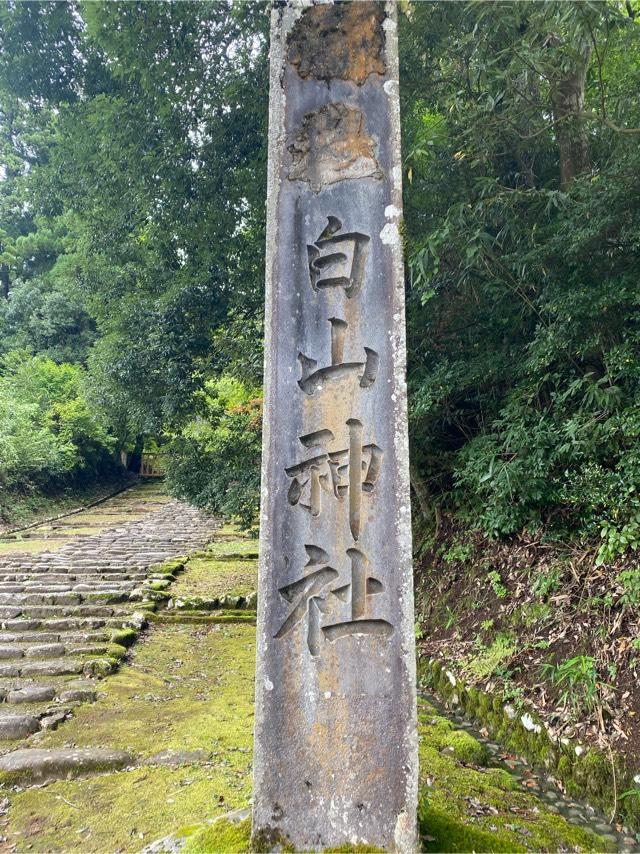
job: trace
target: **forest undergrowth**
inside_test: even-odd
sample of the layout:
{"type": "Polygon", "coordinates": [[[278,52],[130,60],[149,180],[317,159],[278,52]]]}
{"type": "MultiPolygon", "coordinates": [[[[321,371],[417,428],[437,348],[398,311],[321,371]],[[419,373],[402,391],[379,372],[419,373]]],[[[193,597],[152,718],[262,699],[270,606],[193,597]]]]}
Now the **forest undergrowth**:
{"type": "MultiPolygon", "coordinates": [[[[620,557],[605,566],[598,565],[598,549],[548,540],[538,534],[522,534],[499,541],[445,517],[437,537],[425,541],[416,568],[417,641],[422,656],[433,656],[455,671],[465,682],[491,694],[497,692],[517,713],[533,707],[545,724],[550,736],[559,741],[594,745],[607,756],[611,750],[631,769],[640,768],[640,682],[640,568],[636,558],[620,557]]],[[[621,794],[634,799],[640,796],[640,787],[621,794]]]]}

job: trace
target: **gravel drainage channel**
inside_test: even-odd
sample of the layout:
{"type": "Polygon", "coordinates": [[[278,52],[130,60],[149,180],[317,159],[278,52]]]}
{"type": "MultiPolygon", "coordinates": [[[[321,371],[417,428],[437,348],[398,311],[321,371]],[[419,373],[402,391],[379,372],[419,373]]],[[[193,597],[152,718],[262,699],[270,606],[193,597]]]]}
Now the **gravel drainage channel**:
{"type": "Polygon", "coordinates": [[[640,852],[640,841],[624,826],[620,832],[610,824],[604,815],[587,803],[568,797],[559,787],[556,780],[552,776],[547,776],[535,769],[524,759],[508,752],[505,748],[489,738],[485,730],[480,729],[462,714],[446,707],[437,696],[427,691],[421,690],[419,695],[433,705],[442,716],[447,718],[458,727],[466,731],[484,745],[491,754],[493,766],[507,769],[520,783],[522,787],[536,794],[545,804],[546,809],[559,814],[573,824],[594,832],[615,845],[620,853],[640,852]]]}

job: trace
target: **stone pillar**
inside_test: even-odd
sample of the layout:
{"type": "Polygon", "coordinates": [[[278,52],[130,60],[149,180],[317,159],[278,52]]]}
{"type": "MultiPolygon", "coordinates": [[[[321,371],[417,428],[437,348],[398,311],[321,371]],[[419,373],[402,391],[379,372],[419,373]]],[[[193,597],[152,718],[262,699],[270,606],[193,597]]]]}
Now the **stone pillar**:
{"type": "Polygon", "coordinates": [[[261,522],[253,828],[261,851],[287,841],[300,851],[358,843],[403,851],[416,849],[417,754],[414,631],[405,372],[405,335],[402,249],[399,227],[402,209],[398,88],[396,3],[357,2],[311,5],[304,2],[276,3],[272,11],[266,300],[265,408],[261,522]]]}

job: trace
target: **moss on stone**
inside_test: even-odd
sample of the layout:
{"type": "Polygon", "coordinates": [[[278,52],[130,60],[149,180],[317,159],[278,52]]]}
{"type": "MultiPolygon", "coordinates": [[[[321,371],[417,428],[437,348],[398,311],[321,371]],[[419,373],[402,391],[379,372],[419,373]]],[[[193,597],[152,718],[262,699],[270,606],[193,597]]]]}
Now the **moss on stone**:
{"type": "Polygon", "coordinates": [[[117,669],[119,662],[118,658],[108,657],[101,657],[86,660],[83,669],[85,675],[99,678],[103,678],[111,674],[117,669]]]}
{"type": "Polygon", "coordinates": [[[170,585],[175,576],[172,575],[162,580],[153,580],[147,583],[147,589],[158,591],[163,591],[167,589],[170,585]]]}
{"type": "Polygon", "coordinates": [[[428,703],[424,702],[419,705],[419,738],[421,781],[421,795],[419,815],[420,830],[424,837],[424,851],[486,851],[561,850],[594,851],[610,850],[605,841],[589,831],[572,825],[561,816],[553,813],[531,792],[521,787],[508,771],[499,767],[484,767],[470,768],[451,751],[441,749],[447,741],[467,733],[457,729],[428,703]],[[483,810],[475,810],[473,803],[483,805],[483,810]]]}
{"type": "Polygon", "coordinates": [[[149,571],[151,575],[175,575],[184,570],[187,559],[186,555],[181,557],[172,558],[159,564],[152,565],[149,571]]]}
{"type": "Polygon", "coordinates": [[[457,760],[462,763],[484,766],[488,762],[490,754],[486,746],[482,744],[464,730],[452,732],[444,741],[444,750],[450,750],[457,760]]]}
{"type": "Polygon", "coordinates": [[[127,648],[124,646],[117,643],[111,642],[107,647],[107,655],[111,658],[121,660],[126,656],[127,652],[127,648]]]}
{"type": "Polygon", "coordinates": [[[133,645],[139,635],[134,629],[130,628],[117,629],[111,633],[111,643],[119,645],[127,648],[133,645]]]}
{"type": "Polygon", "coordinates": [[[182,850],[185,854],[238,854],[251,851],[251,819],[235,823],[221,818],[210,825],[200,827],[194,832],[188,835],[185,846],[182,850]]]}
{"type": "MultiPolygon", "coordinates": [[[[540,732],[524,726],[521,718],[511,719],[504,710],[504,699],[498,694],[488,694],[470,686],[463,690],[459,684],[453,688],[446,674],[446,669],[431,662],[426,665],[421,663],[419,669],[422,678],[428,686],[447,702],[455,689],[466,713],[487,728],[493,737],[514,753],[524,756],[535,766],[552,771],[563,783],[571,796],[584,798],[607,813],[613,808],[613,781],[611,764],[607,757],[593,750],[588,750],[579,758],[571,747],[564,747],[551,740],[538,715],[532,709],[528,712],[532,723],[541,727],[540,732]]],[[[617,803],[620,816],[632,826],[637,826],[640,819],[640,803],[635,804],[629,799],[617,803]]],[[[624,781],[629,782],[628,788],[633,788],[626,773],[620,767],[616,767],[616,779],[619,792],[624,786],[624,781]]]]}

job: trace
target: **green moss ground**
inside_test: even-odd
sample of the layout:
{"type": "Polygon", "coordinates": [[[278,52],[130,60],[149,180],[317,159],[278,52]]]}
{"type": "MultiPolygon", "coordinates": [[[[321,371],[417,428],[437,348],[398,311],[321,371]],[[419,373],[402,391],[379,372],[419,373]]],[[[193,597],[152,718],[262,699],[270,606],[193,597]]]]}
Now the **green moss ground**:
{"type": "Polygon", "coordinates": [[[548,810],[545,804],[529,791],[522,788],[507,770],[483,765],[487,757],[482,745],[466,732],[457,730],[428,703],[421,703],[419,708],[420,774],[421,783],[419,821],[425,852],[477,851],[601,851],[610,850],[602,839],[590,832],[571,825],[562,817],[548,810]]]}
{"type": "Polygon", "coordinates": [[[64,539],[42,539],[30,538],[28,539],[17,539],[4,541],[0,541],[0,555],[11,554],[15,553],[20,554],[35,553],[49,551],[53,551],[62,546],[67,541],[64,539]]]}
{"type": "Polygon", "coordinates": [[[241,539],[225,539],[217,540],[209,545],[206,551],[213,557],[227,559],[231,556],[235,560],[237,555],[239,560],[255,560],[258,552],[258,540],[250,538],[243,538],[241,539]]]}
{"type": "Polygon", "coordinates": [[[200,762],[175,768],[147,766],[81,780],[57,782],[43,788],[34,788],[11,794],[9,827],[3,831],[18,850],[98,852],[138,850],[145,844],[172,831],[247,804],[250,796],[250,766],[253,720],[254,628],[243,625],[184,626],[165,625],[152,627],[144,641],[136,645],[132,662],[100,684],[105,694],[94,704],[79,707],[73,720],[39,740],[38,747],[107,746],[132,750],[143,761],[163,751],[204,751],[200,762]]]}
{"type": "Polygon", "coordinates": [[[190,597],[201,597],[207,599],[213,599],[224,595],[235,596],[245,596],[257,588],[257,561],[227,560],[217,560],[207,557],[198,557],[190,559],[188,569],[171,587],[171,594],[173,598],[190,597]]]}

